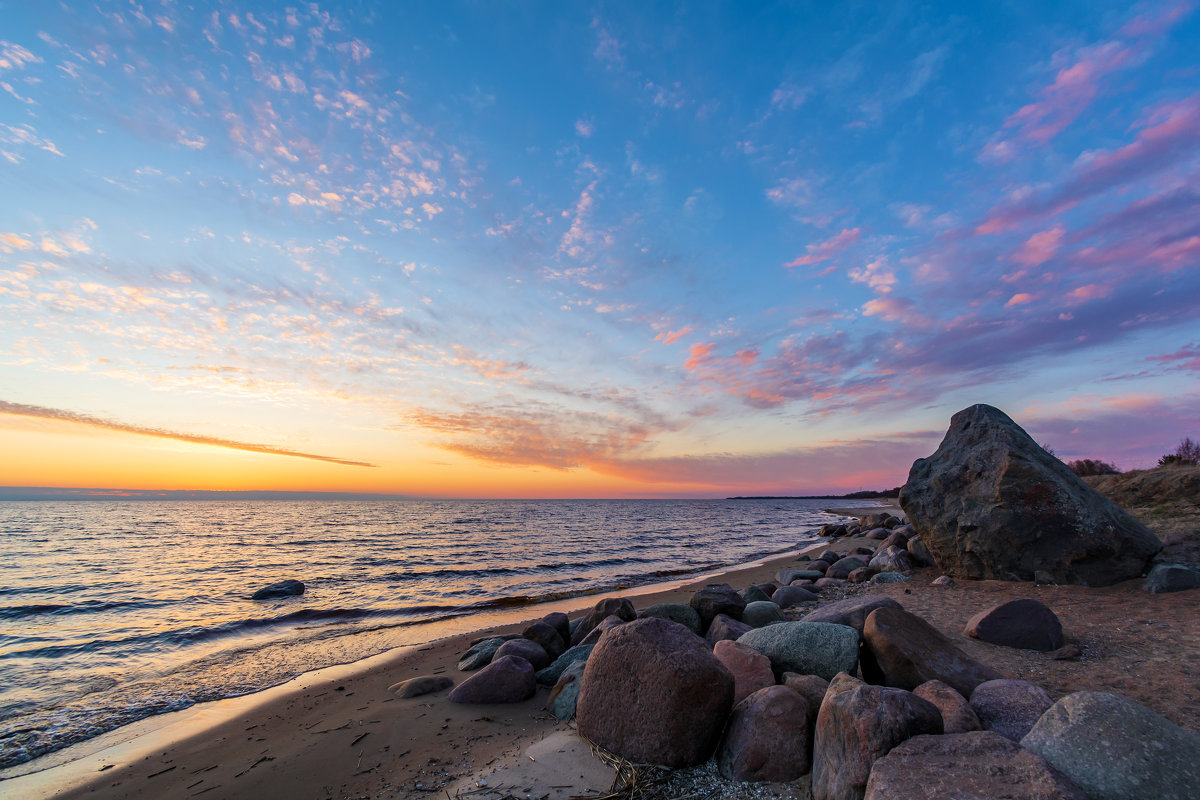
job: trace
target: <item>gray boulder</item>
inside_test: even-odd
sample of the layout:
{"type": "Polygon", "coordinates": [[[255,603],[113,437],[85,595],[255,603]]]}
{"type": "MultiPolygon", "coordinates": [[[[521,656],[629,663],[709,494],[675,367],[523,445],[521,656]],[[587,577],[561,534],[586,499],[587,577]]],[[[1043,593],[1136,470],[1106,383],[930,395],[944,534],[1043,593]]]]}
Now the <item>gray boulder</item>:
{"type": "Polygon", "coordinates": [[[792,586],[790,585],[779,588],[772,597],[772,602],[780,608],[786,608],[803,603],[810,602],[817,602],[820,596],[802,586],[792,586]]]}
{"type": "Polygon", "coordinates": [[[867,618],[874,609],[886,607],[898,609],[903,608],[896,600],[878,595],[860,595],[824,605],[805,617],[806,622],[825,622],[853,627],[861,633],[867,618]]]}
{"type": "Polygon", "coordinates": [[[458,669],[464,671],[471,671],[479,669],[489,664],[499,647],[507,641],[514,640],[519,637],[498,636],[486,638],[472,645],[457,664],[458,669]]]}
{"type": "Polygon", "coordinates": [[[743,621],[752,627],[756,628],[775,623],[785,621],[779,605],[768,600],[748,603],[743,612],[743,621]]]}
{"type": "Polygon", "coordinates": [[[970,696],[970,706],[978,717],[984,729],[994,732],[1016,743],[1020,742],[1046,710],[1053,706],[1053,701],[1045,690],[1028,681],[1007,679],[982,682],[970,696]]]}
{"type": "Polygon", "coordinates": [[[1057,583],[1105,586],[1143,575],[1152,557],[1162,548],[1158,538],[1135,518],[1089,487],[1064,464],[1038,445],[1024,430],[1000,410],[980,403],[954,414],[944,440],[932,456],[914,462],[899,501],[941,570],[956,578],[1033,581],[1037,575],[1057,583]]]}
{"type": "Polygon", "coordinates": [[[914,536],[909,539],[906,547],[915,564],[920,567],[924,567],[933,566],[935,562],[928,548],[920,536],[914,536]]]}
{"type": "Polygon", "coordinates": [[[919,735],[902,742],[873,764],[866,786],[865,800],[945,800],[950,797],[968,800],[1088,800],[1082,791],[1038,756],[994,733],[981,731],[942,735],[919,735]]]}
{"type": "Polygon", "coordinates": [[[769,657],[775,673],[793,672],[804,675],[816,675],[830,680],[839,672],[853,673],[858,669],[859,632],[847,626],[819,622],[799,621],[780,623],[752,630],[741,636],[738,641],[769,657]]]}
{"type": "Polygon", "coordinates": [[[505,656],[494,661],[451,690],[448,697],[451,702],[465,704],[496,704],[520,702],[532,696],[536,691],[534,671],[529,662],[517,656],[505,656]]]}
{"type": "Polygon", "coordinates": [[[289,579],[270,584],[259,589],[251,595],[251,600],[263,600],[302,595],[305,591],[305,584],[301,581],[289,579]]]}
{"type": "Polygon", "coordinates": [[[900,572],[884,571],[886,572],[880,572],[871,577],[871,583],[877,584],[888,583],[899,583],[908,581],[912,578],[910,576],[900,572]]]}
{"type": "Polygon", "coordinates": [[[677,603],[664,603],[650,606],[642,610],[638,614],[639,618],[657,618],[669,620],[683,625],[698,635],[704,635],[699,614],[689,605],[677,603]]]}
{"type": "Polygon", "coordinates": [[[1157,800],[1194,800],[1200,796],[1200,735],[1185,730],[1140,704],[1119,695],[1097,692],[1078,692],[1062,698],[1046,711],[1020,743],[1023,748],[1039,755],[1079,786],[1091,800],[1125,800],[1129,798],[1153,798],[1157,800]]]}
{"type": "Polygon", "coordinates": [[[536,672],[535,679],[538,684],[546,686],[554,686],[565,669],[575,662],[586,662],[595,645],[578,645],[568,649],[548,666],[536,672]]]}
{"type": "Polygon", "coordinates": [[[586,665],[586,661],[579,661],[571,664],[565,669],[552,689],[547,702],[547,708],[557,719],[565,721],[574,716],[582,683],[582,679],[586,665]]]}
{"type": "Polygon", "coordinates": [[[735,679],[700,638],[680,624],[655,618],[643,618],[614,629],[600,640],[588,661],[576,710],[577,729],[583,737],[605,749],[630,761],[676,768],[704,763],[714,751],[732,706],[735,679]]]}
{"type": "Polygon", "coordinates": [[[1200,588],[1200,570],[1195,569],[1184,565],[1159,563],[1153,567],[1147,577],[1143,586],[1144,590],[1153,593],[1165,593],[1200,588]]]}
{"type": "Polygon", "coordinates": [[[869,566],[879,572],[908,572],[916,568],[917,564],[906,549],[897,545],[892,545],[881,549],[869,562],[869,566]]]}

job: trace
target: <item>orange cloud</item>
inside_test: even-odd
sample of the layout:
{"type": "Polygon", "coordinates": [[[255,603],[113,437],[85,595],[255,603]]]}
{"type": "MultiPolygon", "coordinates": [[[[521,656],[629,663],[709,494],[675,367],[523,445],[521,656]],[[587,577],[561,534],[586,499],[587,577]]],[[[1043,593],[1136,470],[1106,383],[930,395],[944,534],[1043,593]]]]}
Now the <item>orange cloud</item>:
{"type": "Polygon", "coordinates": [[[378,466],[373,464],[302,452],[266,445],[242,442],[215,437],[190,434],[108,420],[66,410],[21,404],[0,400],[0,413],[59,421],[89,426],[114,431],[250,452],[299,458],[350,466],[373,467],[378,466]]]}
{"type": "Polygon", "coordinates": [[[655,339],[661,341],[665,344],[669,345],[674,343],[694,330],[690,326],[686,326],[676,331],[665,331],[656,335],[655,339]]]}
{"type": "Polygon", "coordinates": [[[690,356],[683,365],[686,370],[695,370],[702,366],[713,352],[716,347],[715,343],[698,343],[692,345],[689,350],[690,356]]]}

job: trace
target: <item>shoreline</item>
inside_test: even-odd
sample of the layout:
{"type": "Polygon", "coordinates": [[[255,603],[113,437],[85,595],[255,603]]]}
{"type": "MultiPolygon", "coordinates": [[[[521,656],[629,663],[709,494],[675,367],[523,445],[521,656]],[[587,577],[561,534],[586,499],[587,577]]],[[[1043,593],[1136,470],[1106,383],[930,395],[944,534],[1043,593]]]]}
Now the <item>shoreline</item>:
{"type": "MultiPolygon", "coordinates": [[[[33,798],[69,796],[71,792],[91,790],[89,797],[138,765],[153,759],[153,753],[178,751],[243,719],[248,723],[256,713],[275,718],[281,706],[293,706],[297,700],[335,683],[374,684],[380,675],[390,676],[385,686],[422,671],[418,668],[437,660],[442,671],[449,671],[470,640],[485,632],[518,632],[527,623],[555,610],[573,614],[592,607],[600,595],[630,597],[642,606],[688,598],[697,587],[716,581],[739,585],[770,580],[781,566],[792,563],[798,554],[826,546],[826,539],[807,544],[795,543],[755,560],[645,584],[509,609],[495,609],[431,623],[430,638],[420,643],[402,644],[364,659],[307,671],[283,683],[242,696],[200,703],[187,709],[149,717],[0,771],[0,790],[33,798]]],[[[825,512],[842,517],[898,509],[881,504],[825,512]]],[[[544,689],[531,700],[514,706],[545,706],[544,689]]],[[[395,700],[383,692],[383,701],[406,705],[417,701],[395,700]]],[[[258,788],[258,792],[274,793],[273,783],[258,788]]],[[[163,788],[146,786],[146,792],[159,793],[163,788]]],[[[461,680],[468,674],[453,672],[461,680]]],[[[477,711],[482,707],[458,706],[477,711]]],[[[346,689],[344,698],[356,694],[346,689]]]]}

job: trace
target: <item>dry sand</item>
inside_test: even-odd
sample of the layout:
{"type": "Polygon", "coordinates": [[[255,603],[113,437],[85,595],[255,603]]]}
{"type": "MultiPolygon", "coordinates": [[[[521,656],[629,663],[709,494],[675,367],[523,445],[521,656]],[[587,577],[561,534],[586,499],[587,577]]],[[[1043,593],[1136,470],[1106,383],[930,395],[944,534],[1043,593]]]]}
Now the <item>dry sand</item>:
{"type": "MultiPolygon", "coordinates": [[[[442,674],[463,680],[454,664],[476,634],[465,634],[322,673],[263,694],[217,724],[198,722],[190,735],[160,733],[79,759],[67,768],[0,783],[0,795],[16,797],[124,798],[151,797],[266,798],[499,797],[567,797],[606,791],[612,774],[571,731],[544,709],[549,690],[541,687],[531,700],[511,705],[471,706],[448,703],[445,691],[408,700],[392,697],[386,687],[412,676],[442,674]]],[[[955,639],[964,651],[1011,677],[1032,680],[1056,697],[1081,689],[1113,691],[1129,696],[1188,729],[1200,730],[1200,633],[1195,627],[1200,598],[1196,591],[1152,596],[1135,581],[1100,589],[986,581],[930,586],[935,570],[918,570],[907,583],[856,587],[851,591],[887,594],[955,639]],[[970,640],[960,634],[967,619],[982,608],[1018,597],[1033,597],[1049,605],[1061,618],[1067,638],[1084,650],[1080,661],[1054,661],[1044,654],[1010,649],[970,640]]],[[[683,601],[706,582],[726,582],[737,588],[771,580],[778,569],[796,564],[796,552],[766,562],[639,594],[634,605],[683,601]]],[[[489,632],[520,632],[525,622],[510,614],[510,622],[489,632]]],[[[522,610],[529,620],[560,608],[537,606],[522,610]]],[[[574,608],[591,607],[596,598],[575,600],[574,608]]],[[[828,599],[844,597],[846,590],[831,590],[828,599]]],[[[783,790],[782,796],[802,796],[796,788],[783,790]]],[[[788,618],[802,618],[803,611],[795,608],[788,618]]]]}

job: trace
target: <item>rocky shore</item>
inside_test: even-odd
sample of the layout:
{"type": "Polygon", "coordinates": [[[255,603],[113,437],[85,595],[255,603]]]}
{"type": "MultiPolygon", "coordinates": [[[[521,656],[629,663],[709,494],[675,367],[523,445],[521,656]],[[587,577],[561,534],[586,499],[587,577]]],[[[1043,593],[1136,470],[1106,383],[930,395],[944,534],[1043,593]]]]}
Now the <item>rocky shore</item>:
{"type": "Polygon", "coordinates": [[[938,452],[915,463],[898,509],[826,526],[827,543],[710,580],[648,595],[604,598],[577,611],[562,609],[472,638],[449,639],[378,665],[366,673],[313,686],[130,762],[117,763],[64,796],[377,797],[781,797],[832,800],[870,798],[1192,798],[1200,796],[1200,636],[1194,624],[1200,572],[1161,560],[1159,542],[1142,524],[1081,483],[999,410],[975,405],[956,415],[938,452]]]}

